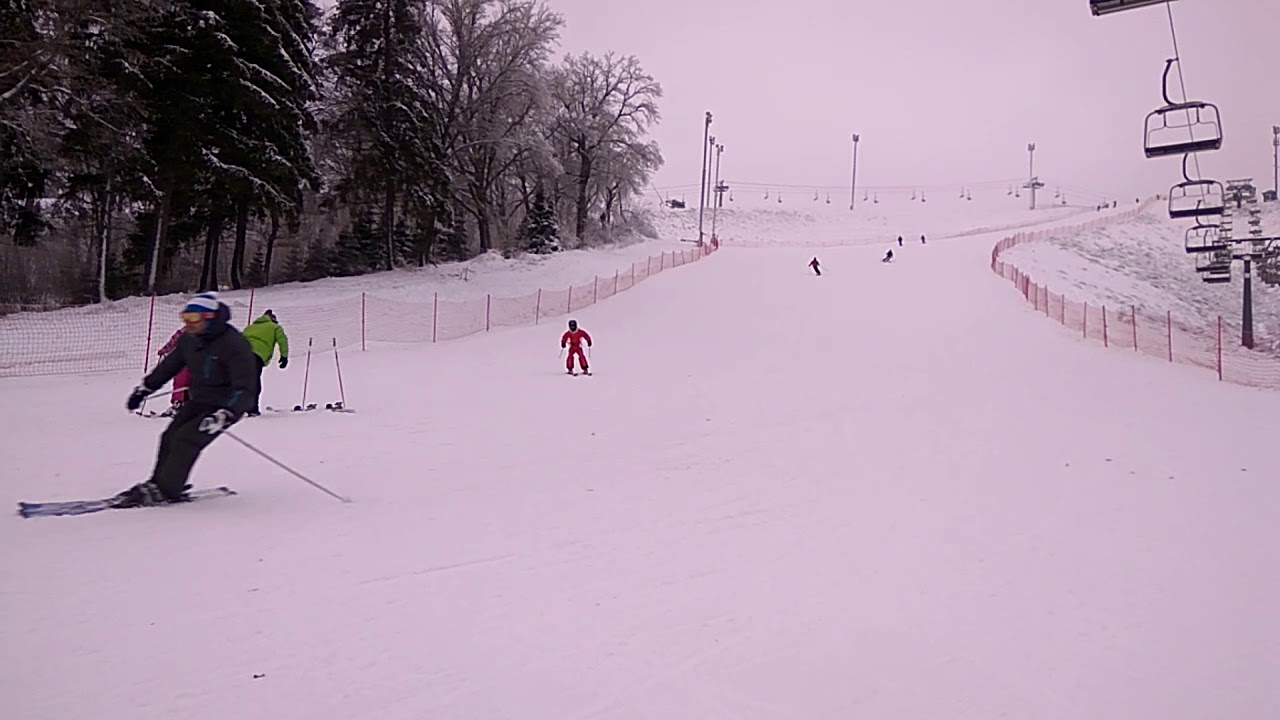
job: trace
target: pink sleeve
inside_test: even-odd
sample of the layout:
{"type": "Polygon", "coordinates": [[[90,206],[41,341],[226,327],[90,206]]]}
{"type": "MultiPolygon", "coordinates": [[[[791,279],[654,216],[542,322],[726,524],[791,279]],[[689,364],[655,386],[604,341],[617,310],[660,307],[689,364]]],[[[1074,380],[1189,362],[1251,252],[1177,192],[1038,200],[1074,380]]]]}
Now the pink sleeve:
{"type": "Polygon", "coordinates": [[[177,343],[184,331],[183,329],[178,329],[171,337],[160,349],[158,352],[159,355],[165,355],[173,352],[176,348],[177,343]]]}

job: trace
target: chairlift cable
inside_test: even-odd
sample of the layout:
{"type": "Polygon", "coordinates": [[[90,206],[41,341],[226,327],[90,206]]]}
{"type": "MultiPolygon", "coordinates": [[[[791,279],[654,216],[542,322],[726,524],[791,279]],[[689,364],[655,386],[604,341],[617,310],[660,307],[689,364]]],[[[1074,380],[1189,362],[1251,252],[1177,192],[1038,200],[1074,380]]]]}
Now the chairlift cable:
{"type": "MultiPolygon", "coordinates": [[[[1180,86],[1182,94],[1183,102],[1188,102],[1188,97],[1186,89],[1177,37],[1172,8],[1172,3],[1169,2],[1165,3],[1168,16],[1175,59],[1177,62],[1177,68],[1180,86]]],[[[1203,178],[1198,159],[1198,153],[1193,152],[1192,157],[1196,168],[1197,178],[1199,179],[1203,178]]],[[[1188,130],[1194,141],[1194,130],[1189,126],[1188,130]]],[[[1190,125],[1190,111],[1188,111],[1188,120],[1190,125]]]]}

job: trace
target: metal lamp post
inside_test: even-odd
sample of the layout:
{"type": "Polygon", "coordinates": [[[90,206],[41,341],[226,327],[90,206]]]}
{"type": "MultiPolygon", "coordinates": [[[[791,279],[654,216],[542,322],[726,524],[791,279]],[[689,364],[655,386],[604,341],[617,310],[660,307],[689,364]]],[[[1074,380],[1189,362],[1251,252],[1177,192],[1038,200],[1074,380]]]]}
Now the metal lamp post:
{"type": "Polygon", "coordinates": [[[1273,127],[1273,192],[1277,201],[1280,201],[1280,125],[1273,127]]]}
{"type": "Polygon", "coordinates": [[[704,133],[704,142],[702,148],[702,171],[699,212],[698,235],[698,244],[702,246],[704,237],[703,228],[703,221],[705,208],[707,177],[707,167],[709,140],[709,129],[712,122],[712,113],[708,110],[705,114],[704,133]]]}
{"type": "Polygon", "coordinates": [[[853,150],[851,185],[851,195],[850,210],[854,209],[856,198],[856,179],[857,157],[858,144],[860,139],[860,134],[852,134],[853,150]]]}
{"type": "Polygon", "coordinates": [[[717,211],[722,202],[722,192],[720,184],[720,157],[724,149],[723,144],[717,144],[715,148],[716,155],[714,179],[714,199],[712,203],[713,212],[712,225],[712,239],[714,243],[717,239],[716,229],[717,227],[717,211]]]}

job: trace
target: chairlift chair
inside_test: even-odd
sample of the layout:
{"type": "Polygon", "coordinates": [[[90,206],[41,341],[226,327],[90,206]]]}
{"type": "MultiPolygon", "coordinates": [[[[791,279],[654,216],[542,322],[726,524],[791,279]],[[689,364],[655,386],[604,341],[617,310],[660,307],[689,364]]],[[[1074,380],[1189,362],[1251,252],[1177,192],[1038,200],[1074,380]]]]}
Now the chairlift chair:
{"type": "Polygon", "coordinates": [[[1169,98],[1168,89],[1169,71],[1176,59],[1168,59],[1166,63],[1162,83],[1162,94],[1166,105],[1147,114],[1145,123],[1144,148],[1147,159],[1183,154],[1217,150],[1221,148],[1223,137],[1220,114],[1216,105],[1201,101],[1185,101],[1177,104],[1169,98]]]}
{"type": "Polygon", "coordinates": [[[1188,229],[1185,234],[1185,249],[1187,253],[1192,254],[1215,252],[1229,248],[1229,243],[1224,240],[1220,231],[1222,226],[1210,224],[1198,224],[1188,229]]]}
{"type": "Polygon", "coordinates": [[[1260,281],[1266,284],[1271,285],[1280,286],[1280,257],[1273,257],[1268,260],[1264,260],[1257,265],[1257,274],[1260,281]]]}
{"type": "Polygon", "coordinates": [[[1093,16],[1103,16],[1115,13],[1159,4],[1163,4],[1173,0],[1089,0],[1089,5],[1093,16]]]}
{"type": "Polygon", "coordinates": [[[1196,259],[1196,271],[1202,273],[1217,273],[1230,272],[1232,261],[1232,257],[1230,249],[1217,249],[1210,253],[1200,254],[1196,259]]]}
{"type": "Polygon", "coordinates": [[[1222,216],[1226,209],[1226,196],[1223,184],[1213,180],[1191,180],[1187,170],[1187,159],[1189,155],[1183,157],[1183,170],[1184,182],[1172,186],[1169,196],[1169,214],[1172,219],[1193,218],[1208,216],[1222,216]]]}
{"type": "Polygon", "coordinates": [[[1229,284],[1233,280],[1229,269],[1222,272],[1213,272],[1203,273],[1201,277],[1202,281],[1208,284],[1229,284]]]}

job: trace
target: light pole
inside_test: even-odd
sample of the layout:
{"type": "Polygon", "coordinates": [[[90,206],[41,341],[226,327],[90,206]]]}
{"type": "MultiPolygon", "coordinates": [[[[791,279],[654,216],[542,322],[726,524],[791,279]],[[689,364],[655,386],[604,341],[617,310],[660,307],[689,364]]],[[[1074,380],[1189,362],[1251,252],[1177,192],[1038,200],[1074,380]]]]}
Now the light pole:
{"type": "Polygon", "coordinates": [[[713,202],[712,198],[714,190],[712,183],[712,157],[716,144],[716,136],[709,136],[708,140],[708,144],[705,150],[706,156],[706,202],[709,207],[713,202]]]}
{"type": "Polygon", "coordinates": [[[852,134],[853,150],[851,185],[851,195],[850,210],[854,209],[856,197],[856,178],[857,156],[858,143],[860,139],[860,134],[852,134]]]}
{"type": "Polygon", "coordinates": [[[1277,201],[1280,201],[1280,125],[1273,126],[1273,192],[1277,201]]]}
{"type": "Polygon", "coordinates": [[[703,243],[703,220],[705,207],[707,179],[706,175],[707,167],[707,163],[709,128],[712,122],[712,113],[708,110],[705,114],[704,135],[704,142],[702,148],[702,170],[699,214],[698,235],[698,243],[700,247],[703,243]]]}
{"type": "Polygon", "coordinates": [[[720,188],[720,157],[725,147],[721,144],[715,146],[716,155],[715,170],[714,175],[715,179],[713,192],[715,198],[712,203],[713,212],[712,231],[712,241],[716,243],[717,237],[716,233],[717,223],[717,212],[722,200],[722,194],[720,188]]]}

